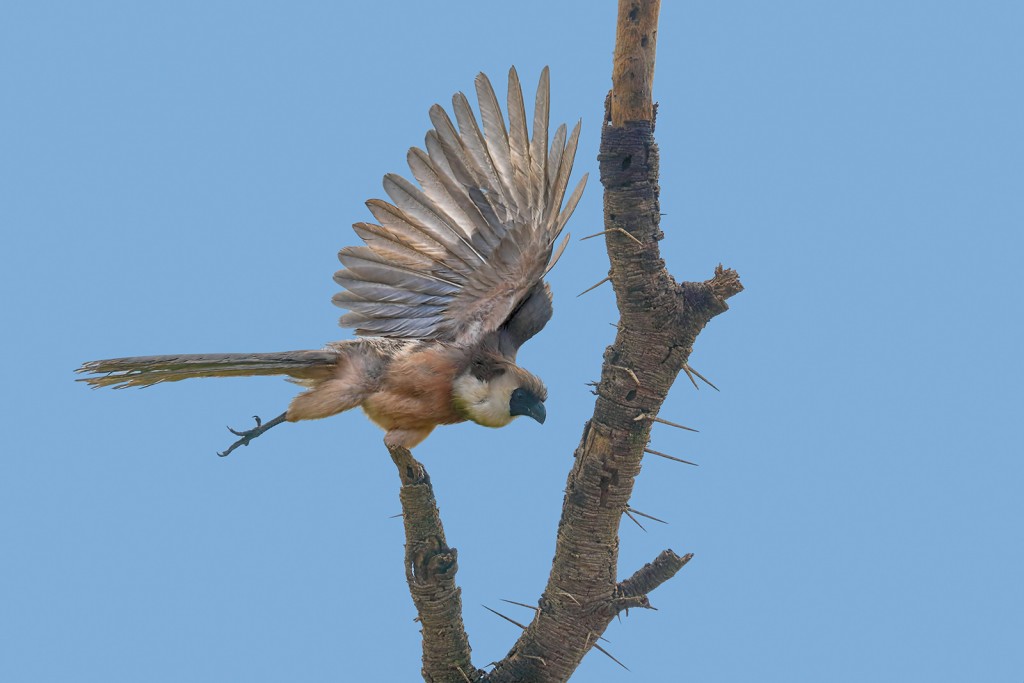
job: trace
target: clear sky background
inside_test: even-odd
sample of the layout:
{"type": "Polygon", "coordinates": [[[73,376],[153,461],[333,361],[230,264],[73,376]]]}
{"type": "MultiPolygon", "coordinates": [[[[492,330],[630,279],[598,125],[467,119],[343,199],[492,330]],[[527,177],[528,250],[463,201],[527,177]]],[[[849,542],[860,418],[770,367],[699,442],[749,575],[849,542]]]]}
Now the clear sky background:
{"type": "MultiPolygon", "coordinates": [[[[616,3],[519,1],[515,3],[5,2],[0,9],[0,221],[2,233],[4,443],[0,481],[0,679],[7,681],[417,681],[421,646],[403,573],[397,478],[377,430],[360,413],[276,429],[225,460],[214,455],[233,440],[224,427],[279,414],[296,389],[274,378],[186,382],[139,391],[88,391],[71,373],[84,360],[130,355],[313,348],[348,334],[337,328],[331,275],[385,172],[403,171],[406,149],[422,143],[429,106],[471,86],[480,69],[499,82],[513,63],[531,89],[543,65],[552,67],[553,121],[585,121],[576,170],[593,176],[569,229],[579,237],[602,229],[596,157],[603,100],[610,84],[616,3]]],[[[679,279],[705,280],[719,261],[738,270],[747,289],[699,337],[692,361],[722,392],[678,382],[662,415],[701,429],[697,435],[657,426],[651,446],[701,463],[696,469],[650,457],[635,490],[634,506],[672,524],[623,525],[620,573],[626,576],[667,546],[696,559],[651,597],[659,612],[634,612],[608,629],[609,648],[633,673],[592,651],[576,674],[580,681],[1024,681],[1024,470],[1021,435],[1021,285],[1016,272],[1024,252],[1024,7],[1018,1],[664,2],[656,71],[665,259],[679,279]]],[[[432,475],[450,543],[459,548],[465,617],[478,666],[505,656],[518,630],[480,607],[483,603],[524,621],[531,613],[499,600],[536,601],[546,581],[566,474],[593,399],[585,382],[596,379],[616,314],[610,287],[574,297],[608,272],[602,243],[573,243],[553,274],[556,317],[519,357],[550,386],[547,424],[520,421],[500,432],[469,425],[441,428],[416,451],[432,475]]]]}

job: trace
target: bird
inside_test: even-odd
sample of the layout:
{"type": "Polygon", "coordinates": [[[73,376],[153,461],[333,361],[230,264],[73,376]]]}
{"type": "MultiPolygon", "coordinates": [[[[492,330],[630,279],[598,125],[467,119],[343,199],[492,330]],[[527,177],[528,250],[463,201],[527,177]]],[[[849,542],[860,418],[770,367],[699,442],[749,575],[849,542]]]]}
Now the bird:
{"type": "Polygon", "coordinates": [[[544,327],[553,314],[552,291],[545,278],[565,249],[569,235],[559,240],[584,191],[588,175],[584,174],[566,199],[581,127],[579,120],[571,132],[561,123],[549,141],[550,73],[544,66],[537,87],[530,133],[519,76],[513,66],[508,73],[507,102],[508,127],[490,79],[482,72],[475,77],[480,123],[462,91],[451,97],[455,120],[437,103],[428,110],[432,127],[425,135],[425,149],[411,147],[406,160],[419,187],[400,175],[387,173],[382,186],[390,201],[371,199],[365,203],[376,222],[356,222],[352,228],[364,245],[343,247],[337,255],[343,267],[333,278],[344,289],[333,296],[333,303],[347,310],[338,324],[354,330],[355,338],[328,343],[322,349],[266,353],[159,355],[88,361],[76,370],[91,387],[141,387],[199,377],[283,375],[304,388],[278,417],[243,430],[228,429],[239,438],[219,455],[226,456],[278,424],[329,417],[358,407],[385,432],[386,447],[414,449],[438,426],[470,421],[490,428],[504,427],[521,415],[545,423],[547,390],[541,379],[515,363],[518,349],[544,327]]]}

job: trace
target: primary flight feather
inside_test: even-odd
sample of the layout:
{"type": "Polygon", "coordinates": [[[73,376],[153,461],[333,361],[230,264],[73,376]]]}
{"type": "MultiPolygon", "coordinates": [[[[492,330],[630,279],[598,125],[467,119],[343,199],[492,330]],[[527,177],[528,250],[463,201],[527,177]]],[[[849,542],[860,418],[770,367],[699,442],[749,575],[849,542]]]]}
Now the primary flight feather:
{"type": "Polygon", "coordinates": [[[246,431],[231,431],[240,437],[222,456],[281,422],[324,418],[359,406],[386,432],[385,443],[412,449],[437,426],[469,420],[490,427],[502,427],[521,414],[544,422],[546,390],[540,379],[515,364],[518,348],[542,329],[553,313],[550,287],[542,280],[563,252],[568,236],[558,241],[582,194],[587,178],[585,174],[563,205],[578,142],[579,122],[570,135],[562,124],[548,142],[549,70],[543,69],[535,100],[531,138],[519,78],[514,68],[509,71],[506,107],[508,128],[492,84],[482,72],[475,80],[481,126],[462,92],[453,97],[455,124],[443,108],[434,104],[429,113],[434,128],[426,133],[425,150],[413,147],[406,158],[417,185],[396,174],[386,174],[382,185],[391,202],[371,198],[366,204],[377,223],[358,222],[352,228],[366,245],[342,248],[338,256],[343,267],[333,277],[344,289],[332,301],[349,312],[341,316],[340,325],[354,329],[359,338],[331,343],[321,350],[274,353],[170,355],[126,358],[86,362],[77,370],[91,386],[144,386],[196,377],[262,375],[287,375],[306,388],[279,417],[246,431]]]}

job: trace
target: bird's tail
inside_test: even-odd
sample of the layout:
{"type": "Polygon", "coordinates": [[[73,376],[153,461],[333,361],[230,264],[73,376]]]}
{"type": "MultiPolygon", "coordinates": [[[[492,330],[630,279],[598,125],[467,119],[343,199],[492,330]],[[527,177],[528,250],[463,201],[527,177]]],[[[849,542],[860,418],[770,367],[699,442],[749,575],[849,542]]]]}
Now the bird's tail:
{"type": "Polygon", "coordinates": [[[329,376],[341,357],[338,349],[328,349],[265,353],[167,355],[121,358],[86,362],[75,372],[88,374],[78,379],[94,387],[110,386],[115,388],[140,387],[198,377],[254,376],[259,375],[288,375],[298,380],[315,380],[329,376]]]}

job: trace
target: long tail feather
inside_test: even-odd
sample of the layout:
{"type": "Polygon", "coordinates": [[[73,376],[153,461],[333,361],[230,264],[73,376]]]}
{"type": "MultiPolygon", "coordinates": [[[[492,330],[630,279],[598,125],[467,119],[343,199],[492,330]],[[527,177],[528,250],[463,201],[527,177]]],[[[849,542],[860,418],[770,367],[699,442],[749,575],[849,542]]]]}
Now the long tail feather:
{"type": "Polygon", "coordinates": [[[94,387],[110,386],[116,388],[135,386],[143,387],[161,383],[199,377],[249,376],[264,375],[287,375],[299,379],[312,379],[329,374],[339,359],[339,351],[324,349],[273,353],[239,354],[201,354],[131,357],[85,362],[76,372],[89,375],[78,379],[94,387]]]}

